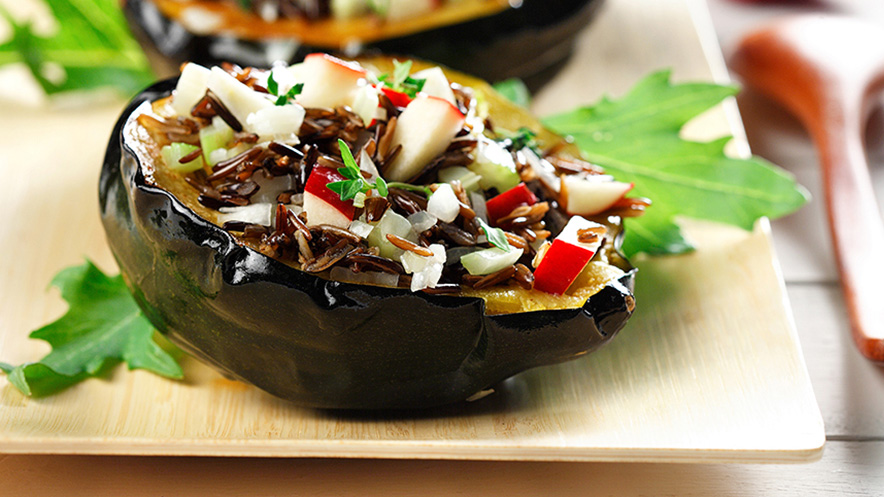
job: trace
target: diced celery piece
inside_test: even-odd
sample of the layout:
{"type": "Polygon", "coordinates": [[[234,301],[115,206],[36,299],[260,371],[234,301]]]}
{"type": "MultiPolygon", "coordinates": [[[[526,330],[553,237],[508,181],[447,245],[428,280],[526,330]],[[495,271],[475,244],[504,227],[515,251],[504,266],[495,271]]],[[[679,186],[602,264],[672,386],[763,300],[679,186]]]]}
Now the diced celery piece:
{"type": "Polygon", "coordinates": [[[495,142],[489,141],[480,141],[475,152],[475,161],[468,166],[469,170],[479,175],[481,188],[487,190],[493,187],[502,192],[516,186],[521,180],[510,152],[495,142]]]}
{"type": "Polygon", "coordinates": [[[477,251],[461,256],[460,260],[465,269],[472,275],[487,275],[503,269],[516,263],[523,253],[522,249],[511,248],[509,252],[504,251],[495,247],[477,251]]]}
{"type": "Polygon", "coordinates": [[[181,163],[180,159],[196,151],[200,148],[189,144],[176,142],[162,147],[161,154],[167,165],[172,170],[181,173],[189,173],[204,168],[204,162],[202,156],[197,157],[196,159],[186,163],[181,163]]]}
{"type": "MultiPolygon", "coordinates": [[[[212,154],[215,150],[223,148],[233,139],[234,131],[219,117],[215,117],[211,125],[203,128],[199,131],[200,144],[203,151],[203,155],[211,166],[219,161],[213,161],[212,154]]],[[[216,159],[219,154],[215,154],[216,159]]]]}
{"type": "Polygon", "coordinates": [[[386,235],[391,234],[416,242],[418,237],[412,228],[411,223],[404,217],[396,213],[392,209],[388,209],[368,236],[367,240],[370,246],[374,246],[379,248],[381,256],[396,260],[405,252],[400,249],[387,240],[386,235]]]}
{"type": "Polygon", "coordinates": [[[442,169],[438,172],[438,178],[440,182],[450,183],[455,180],[460,181],[463,187],[467,191],[471,191],[478,190],[481,180],[481,176],[470,170],[465,167],[459,166],[455,166],[442,169]]]}

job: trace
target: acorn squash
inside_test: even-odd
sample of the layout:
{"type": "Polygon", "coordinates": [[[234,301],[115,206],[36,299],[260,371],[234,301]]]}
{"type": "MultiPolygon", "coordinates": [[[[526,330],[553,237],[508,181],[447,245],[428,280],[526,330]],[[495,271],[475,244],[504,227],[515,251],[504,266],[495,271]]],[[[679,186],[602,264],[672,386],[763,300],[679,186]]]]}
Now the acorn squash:
{"type": "MultiPolygon", "coordinates": [[[[523,370],[573,359],[592,351],[614,338],[632,313],[635,303],[632,293],[635,270],[615,250],[619,237],[605,247],[605,260],[611,272],[585,277],[568,297],[546,296],[528,312],[504,312],[538,292],[487,291],[446,295],[332,281],[297,269],[254,250],[200,214],[192,202],[182,200],[184,189],[157,184],[156,152],[150,150],[148,133],[137,125],[136,117],[175,88],[175,79],[159,82],[136,96],[117,122],[107,150],[99,187],[101,216],[110,247],[137,302],[156,328],[180,347],[225,374],[300,405],[322,408],[365,409],[421,408],[462,401],[523,370]]],[[[495,123],[515,129],[520,125],[542,129],[526,110],[508,103],[483,82],[448,70],[448,78],[484,94],[495,123]]],[[[561,138],[543,130],[537,138],[541,143],[552,144],[561,138]]],[[[373,59],[370,64],[389,67],[390,59],[373,59]]]]}
{"type": "Polygon", "coordinates": [[[429,13],[399,21],[381,21],[369,16],[346,20],[330,19],[311,21],[300,18],[284,18],[268,21],[229,2],[213,0],[125,0],[127,16],[142,38],[164,55],[177,62],[194,61],[208,65],[228,61],[250,66],[266,66],[278,59],[295,61],[314,51],[333,51],[354,54],[389,53],[402,54],[435,61],[490,81],[497,81],[511,77],[530,78],[557,66],[570,55],[575,38],[594,16],[602,0],[525,0],[518,2],[503,0],[458,0],[429,13]]]}

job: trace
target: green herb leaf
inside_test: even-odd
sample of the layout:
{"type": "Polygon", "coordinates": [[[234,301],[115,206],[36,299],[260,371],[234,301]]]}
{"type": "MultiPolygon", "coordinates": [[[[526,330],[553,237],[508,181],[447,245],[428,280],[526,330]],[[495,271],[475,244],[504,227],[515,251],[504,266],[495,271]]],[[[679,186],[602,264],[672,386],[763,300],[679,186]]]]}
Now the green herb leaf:
{"type": "Polygon", "coordinates": [[[47,37],[36,35],[29,23],[19,23],[4,9],[0,6],[0,15],[7,20],[12,29],[12,38],[0,46],[0,65],[18,62],[25,64],[48,95],[74,90],[89,90],[111,86],[128,97],[152,82],[155,77],[141,48],[132,36],[116,0],[53,0],[46,3],[58,21],[57,33],[47,37]],[[60,79],[50,76],[52,64],[64,70],[60,79]]]}
{"type": "Polygon", "coordinates": [[[361,177],[361,173],[359,168],[353,155],[346,142],[339,138],[338,140],[343,162],[344,162],[345,168],[355,172],[359,176],[361,177]]]}
{"type": "Polygon", "coordinates": [[[287,99],[293,99],[302,92],[304,85],[304,83],[298,83],[292,86],[286,94],[287,99]]]}
{"type": "Polygon", "coordinates": [[[155,330],[144,316],[124,284],[121,276],[109,277],[88,261],[82,265],[64,269],[54,278],[52,284],[58,287],[70,307],[67,313],[58,320],[31,333],[30,337],[48,342],[54,350],[37,362],[14,366],[0,362],[0,369],[8,375],[10,383],[26,395],[44,396],[68,387],[84,379],[99,375],[121,361],[125,361],[130,369],[145,369],[169,378],[182,378],[183,372],[175,360],[154,341],[155,330]]]}
{"type": "Polygon", "coordinates": [[[428,198],[432,195],[432,191],[429,187],[420,185],[414,185],[406,183],[398,182],[388,182],[386,184],[387,188],[396,188],[404,190],[417,192],[424,194],[428,198]]]}
{"type": "Polygon", "coordinates": [[[376,188],[380,196],[385,197],[388,195],[388,187],[386,182],[383,178],[379,176],[375,182],[376,188]]]}
{"type": "Polygon", "coordinates": [[[377,79],[386,86],[395,91],[404,93],[413,99],[426,83],[426,79],[416,79],[409,76],[413,63],[411,60],[401,63],[395,59],[393,60],[394,70],[392,76],[389,74],[383,74],[377,79]]]}
{"type": "Polygon", "coordinates": [[[274,102],[276,106],[282,106],[287,104],[299,94],[300,94],[303,88],[304,84],[300,83],[294,85],[283,95],[279,95],[279,86],[271,72],[268,76],[267,85],[268,92],[272,95],[277,96],[277,98],[274,102]]]}
{"type": "Polygon", "coordinates": [[[535,138],[538,134],[526,127],[522,127],[515,133],[513,133],[508,136],[502,132],[505,137],[501,140],[497,140],[503,143],[505,147],[512,151],[519,151],[526,147],[536,148],[535,138]]]}
{"type": "Polygon", "coordinates": [[[394,89],[400,87],[406,80],[410,74],[413,63],[410,59],[403,63],[401,63],[397,60],[394,59],[393,64],[394,64],[393,79],[390,83],[394,89]]]}
{"type": "Polygon", "coordinates": [[[267,89],[269,93],[275,96],[279,96],[279,89],[278,84],[275,80],[271,71],[268,76],[267,83],[267,89]]]}
{"type": "Polygon", "coordinates": [[[387,196],[388,192],[387,184],[381,177],[377,177],[375,181],[370,183],[364,177],[361,170],[358,166],[347,144],[342,139],[338,139],[339,146],[344,164],[344,167],[338,168],[338,172],[347,179],[340,181],[328,183],[326,186],[335,193],[339,194],[342,201],[346,201],[355,198],[357,194],[363,193],[364,195],[375,188],[381,196],[387,196]]]}
{"type": "Polygon", "coordinates": [[[652,74],[640,82],[620,100],[605,98],[594,105],[546,118],[543,123],[559,134],[571,135],[588,160],[602,166],[621,181],[636,183],[632,194],[652,198],[653,204],[644,216],[628,220],[624,250],[629,256],[643,251],[652,254],[679,253],[693,249],[674,222],[676,215],[715,221],[750,229],[760,217],[779,217],[795,211],[809,199],[808,194],[790,174],[757,157],[745,159],[729,157],[723,152],[730,136],[704,143],[685,140],[680,137],[681,128],[691,119],[736,93],[736,87],[704,83],[671,84],[668,70],[652,74]]]}
{"type": "Polygon", "coordinates": [[[493,87],[496,91],[512,102],[523,107],[529,107],[531,100],[530,92],[525,84],[521,79],[515,78],[511,78],[506,80],[500,81],[494,84],[493,87]]]}
{"type": "Polygon", "coordinates": [[[489,243],[494,246],[506,252],[510,252],[512,250],[510,246],[503,230],[499,228],[492,227],[480,218],[477,215],[476,219],[478,222],[480,227],[485,233],[489,243]]]}

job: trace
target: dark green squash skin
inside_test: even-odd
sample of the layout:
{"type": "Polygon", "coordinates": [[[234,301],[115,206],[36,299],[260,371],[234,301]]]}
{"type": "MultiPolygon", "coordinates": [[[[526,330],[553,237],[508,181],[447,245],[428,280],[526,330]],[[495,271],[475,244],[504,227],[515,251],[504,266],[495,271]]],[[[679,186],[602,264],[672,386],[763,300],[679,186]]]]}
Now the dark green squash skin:
{"type": "MultiPolygon", "coordinates": [[[[470,21],[369,44],[362,55],[370,56],[377,53],[402,54],[436,62],[493,82],[512,77],[528,78],[528,83],[541,83],[546,77],[544,71],[556,67],[570,55],[576,37],[597,13],[601,0],[524,0],[521,7],[507,9],[500,13],[470,21]]],[[[179,24],[162,15],[148,0],[125,0],[127,18],[159,52],[177,62],[192,61],[208,65],[228,61],[247,66],[268,66],[274,60],[265,60],[266,47],[259,41],[223,39],[224,46],[237,46],[237,55],[227,50],[221,58],[213,47],[220,42],[217,35],[199,35],[188,32],[179,24]]],[[[328,51],[327,47],[301,46],[289,62],[298,62],[307,54],[318,51],[328,51]]]]}
{"type": "Polygon", "coordinates": [[[590,298],[582,308],[485,316],[483,299],[442,295],[329,281],[298,270],[240,245],[230,234],[198,216],[169,193],[146,182],[137,156],[124,139],[123,127],[141,104],[168,95],[176,80],[168,80],[152,86],[137,96],[120,118],[110,140],[100,180],[100,207],[107,238],[129,288],[152,323],[177,345],[224,373],[300,405],[321,408],[366,409],[422,408],[460,401],[527,368],[566,361],[594,350],[614,337],[631,315],[634,269],[590,298]]]}

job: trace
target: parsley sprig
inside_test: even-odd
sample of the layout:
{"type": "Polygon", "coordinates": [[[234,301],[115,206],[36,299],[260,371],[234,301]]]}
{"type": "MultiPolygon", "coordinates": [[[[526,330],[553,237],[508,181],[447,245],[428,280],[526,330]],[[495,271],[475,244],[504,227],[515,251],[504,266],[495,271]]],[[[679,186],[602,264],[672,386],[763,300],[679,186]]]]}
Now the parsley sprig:
{"type": "Polygon", "coordinates": [[[275,103],[276,106],[281,106],[285,105],[295,98],[303,89],[304,83],[297,83],[284,94],[280,95],[278,82],[273,77],[272,73],[268,76],[267,85],[267,89],[272,95],[277,96],[275,103]]]}
{"type": "Polygon", "coordinates": [[[426,79],[415,79],[410,76],[412,65],[411,59],[401,64],[398,60],[393,60],[394,70],[391,76],[389,73],[379,76],[378,80],[388,87],[395,91],[403,92],[411,98],[414,98],[418,92],[422,91],[426,79]]]}
{"type": "Polygon", "coordinates": [[[370,182],[365,179],[352,154],[347,144],[342,139],[338,139],[339,146],[344,164],[344,167],[338,168],[338,172],[347,179],[339,181],[328,183],[327,187],[331,190],[339,195],[342,201],[346,201],[355,198],[357,194],[361,193],[365,194],[372,190],[377,190],[381,196],[386,197],[388,193],[388,185],[382,177],[378,176],[374,182],[370,182]]]}

